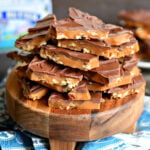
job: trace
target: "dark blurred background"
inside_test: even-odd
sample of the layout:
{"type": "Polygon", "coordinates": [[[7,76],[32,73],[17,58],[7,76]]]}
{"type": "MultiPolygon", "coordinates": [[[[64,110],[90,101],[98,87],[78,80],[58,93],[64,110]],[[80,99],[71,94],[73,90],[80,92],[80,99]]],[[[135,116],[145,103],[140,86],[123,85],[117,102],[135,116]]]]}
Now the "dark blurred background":
{"type": "MultiPolygon", "coordinates": [[[[62,18],[67,17],[67,12],[69,7],[75,7],[96,16],[100,17],[104,22],[111,23],[118,23],[117,16],[117,15],[119,11],[125,9],[125,10],[144,9],[150,9],[150,0],[53,0],[53,11],[59,19],[62,18]]],[[[0,81],[6,72],[7,68],[15,63],[15,62],[12,61],[6,58],[6,52],[3,52],[4,51],[0,50],[0,81]]],[[[36,7],[35,8],[36,10],[36,7]]]]}
{"type": "Polygon", "coordinates": [[[123,9],[127,10],[142,9],[142,8],[146,9],[150,9],[150,0],[53,0],[53,11],[59,19],[67,16],[67,11],[69,7],[75,7],[91,14],[99,17],[106,22],[112,23],[116,23],[118,22],[117,17],[118,12],[123,9]]]}

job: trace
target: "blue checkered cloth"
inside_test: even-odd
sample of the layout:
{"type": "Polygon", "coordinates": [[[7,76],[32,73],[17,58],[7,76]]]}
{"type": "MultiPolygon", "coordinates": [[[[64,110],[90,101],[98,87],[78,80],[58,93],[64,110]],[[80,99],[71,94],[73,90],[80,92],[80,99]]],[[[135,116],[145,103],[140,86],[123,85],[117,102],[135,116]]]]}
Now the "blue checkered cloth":
{"type": "MultiPolygon", "coordinates": [[[[145,105],[144,110],[141,116],[138,121],[137,128],[136,132],[133,134],[128,134],[120,133],[110,137],[93,141],[87,142],[80,144],[78,144],[77,149],[86,150],[146,150],[150,149],[150,97],[145,97],[145,105]]],[[[32,134],[25,131],[13,122],[13,121],[8,115],[4,99],[5,93],[5,78],[0,84],[0,146],[1,150],[48,150],[49,146],[48,139],[42,138],[32,134]]]]}

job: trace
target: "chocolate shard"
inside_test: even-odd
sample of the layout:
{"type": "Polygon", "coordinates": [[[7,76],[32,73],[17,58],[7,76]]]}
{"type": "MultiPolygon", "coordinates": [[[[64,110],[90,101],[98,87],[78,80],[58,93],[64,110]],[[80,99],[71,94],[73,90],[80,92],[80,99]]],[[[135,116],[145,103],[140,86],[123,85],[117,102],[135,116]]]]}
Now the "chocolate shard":
{"type": "Polygon", "coordinates": [[[91,69],[99,67],[99,58],[96,56],[89,54],[85,54],[78,52],[72,51],[65,49],[56,47],[52,45],[45,45],[44,47],[43,45],[40,51],[40,56],[43,58],[51,60],[59,64],[60,64],[71,67],[72,68],[77,68],[83,70],[91,70],[91,69]]]}
{"type": "Polygon", "coordinates": [[[123,44],[129,42],[132,37],[133,39],[133,32],[129,30],[122,28],[122,27],[110,24],[106,24],[105,27],[108,31],[109,29],[109,33],[107,38],[103,40],[106,42],[104,43],[108,43],[106,44],[113,46],[118,46],[123,44]]]}
{"type": "Polygon", "coordinates": [[[82,79],[83,75],[77,70],[73,70],[73,69],[61,66],[58,65],[51,62],[49,62],[40,58],[36,57],[30,62],[29,66],[28,64],[27,75],[29,79],[40,83],[47,87],[51,88],[60,92],[65,92],[69,91],[73,88],[78,85],[78,84],[82,79]]]}
{"type": "Polygon", "coordinates": [[[99,92],[94,93],[90,93],[91,95],[91,99],[87,101],[83,100],[74,101],[70,100],[69,99],[67,95],[54,92],[54,93],[51,94],[48,100],[49,107],[57,109],[69,110],[74,109],[90,109],[88,110],[98,109],[99,111],[100,107],[100,104],[102,100],[102,94],[99,92]]]}
{"type": "Polygon", "coordinates": [[[29,80],[25,78],[20,78],[21,88],[22,86],[24,98],[25,96],[27,99],[36,100],[40,99],[48,94],[49,90],[49,89],[35,82],[29,80]]]}
{"type": "Polygon", "coordinates": [[[18,66],[15,68],[15,72],[17,75],[18,76],[21,78],[27,78],[26,71],[28,67],[28,65],[23,65],[25,66],[18,66]]]}
{"type": "Polygon", "coordinates": [[[34,56],[32,53],[28,52],[17,51],[13,51],[8,53],[7,54],[8,59],[9,58],[17,61],[29,63],[33,58],[34,56]]]}
{"type": "Polygon", "coordinates": [[[127,70],[128,71],[132,70],[133,68],[137,66],[138,60],[134,55],[129,55],[131,56],[127,56],[125,57],[120,59],[119,62],[120,60],[123,67],[123,69],[127,70]]]}
{"type": "Polygon", "coordinates": [[[52,22],[53,24],[56,20],[56,17],[53,15],[49,15],[47,16],[43,19],[37,22],[36,26],[32,28],[29,29],[27,34],[23,36],[22,36],[18,39],[16,41],[15,45],[16,47],[26,51],[33,51],[33,50],[38,48],[42,45],[46,44],[49,39],[50,41],[51,37],[49,36],[49,32],[52,22]]]}
{"type": "Polygon", "coordinates": [[[141,74],[138,75],[134,77],[133,78],[131,83],[130,84],[122,85],[124,86],[115,87],[111,89],[109,89],[104,93],[106,93],[110,96],[108,97],[115,98],[123,98],[129,95],[136,94],[134,93],[139,93],[140,89],[143,88],[144,90],[145,86],[145,81],[141,74]]]}
{"type": "Polygon", "coordinates": [[[69,9],[69,17],[75,21],[76,22],[84,26],[88,26],[87,27],[91,26],[92,28],[94,27],[99,29],[98,25],[99,26],[100,26],[105,23],[100,19],[95,16],[92,16],[87,13],[85,13],[75,8],[71,7],[69,9]]]}
{"type": "Polygon", "coordinates": [[[82,38],[89,39],[103,39],[107,37],[108,36],[108,32],[105,28],[105,26],[103,22],[99,19],[97,17],[91,16],[88,14],[80,11],[74,8],[70,8],[69,10],[70,14],[70,18],[67,19],[63,19],[55,22],[52,26],[52,30],[51,34],[54,39],[84,39],[82,38]]]}
{"type": "Polygon", "coordinates": [[[120,74],[120,78],[116,79],[118,80],[113,80],[112,82],[105,84],[99,83],[95,81],[93,81],[95,80],[91,78],[89,79],[87,78],[83,80],[85,81],[89,91],[105,91],[109,89],[124,85],[132,83],[132,81],[133,77],[138,76],[140,73],[139,69],[136,67],[135,67],[130,71],[125,71],[122,69],[121,68],[120,74]]]}
{"type": "Polygon", "coordinates": [[[90,100],[91,98],[91,96],[87,87],[86,83],[83,81],[82,80],[79,84],[68,93],[68,96],[70,100],[90,100]]]}
{"type": "Polygon", "coordinates": [[[29,27],[28,32],[33,32],[41,30],[47,28],[45,29],[49,29],[50,26],[52,22],[56,21],[56,16],[53,14],[49,14],[42,19],[38,21],[37,22],[35,26],[36,27],[30,28],[29,27]]]}
{"type": "Polygon", "coordinates": [[[86,78],[93,81],[103,84],[107,84],[114,81],[115,79],[116,81],[118,77],[119,79],[121,75],[120,74],[120,65],[117,59],[103,60],[102,58],[100,61],[100,64],[98,68],[92,69],[92,70],[87,72],[83,72],[85,78],[86,78]]]}
{"type": "Polygon", "coordinates": [[[135,38],[131,38],[129,42],[123,44],[118,46],[112,46],[107,44],[103,41],[81,40],[70,40],[72,39],[66,40],[58,40],[58,44],[57,45],[58,47],[67,48],[71,50],[78,51],[82,51],[84,53],[88,53],[93,54],[98,56],[102,56],[108,59],[124,57],[124,56],[133,54],[139,50],[139,46],[137,40],[135,38]]]}
{"type": "Polygon", "coordinates": [[[105,43],[110,44],[108,45],[118,46],[128,42],[130,42],[130,40],[133,36],[133,32],[132,31],[123,29],[123,30],[113,33],[110,33],[108,36],[108,38],[104,39],[105,43]]]}

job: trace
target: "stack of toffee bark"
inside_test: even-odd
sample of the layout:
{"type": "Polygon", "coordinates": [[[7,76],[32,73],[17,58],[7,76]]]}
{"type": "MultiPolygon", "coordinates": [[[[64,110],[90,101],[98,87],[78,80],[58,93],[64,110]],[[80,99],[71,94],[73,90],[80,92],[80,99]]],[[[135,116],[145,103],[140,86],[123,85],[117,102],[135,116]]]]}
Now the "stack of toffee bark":
{"type": "Polygon", "coordinates": [[[139,55],[142,59],[149,60],[150,60],[150,10],[144,10],[140,9],[142,10],[126,11],[122,11],[119,13],[119,17],[121,21],[121,24],[126,27],[131,29],[134,33],[138,40],[140,45],[140,50],[141,50],[139,54],[141,55],[139,55]]]}
{"type": "Polygon", "coordinates": [[[44,18],[36,23],[35,27],[29,29],[27,34],[19,38],[16,42],[16,47],[22,50],[19,52],[16,51],[8,53],[8,57],[16,60],[20,62],[15,69],[15,73],[16,73],[22,89],[22,93],[25,98],[33,100],[42,100],[44,96],[47,100],[48,106],[57,111],[68,113],[74,112],[75,113],[87,113],[93,111],[103,111],[113,107],[118,106],[128,101],[129,97],[142,91],[144,92],[145,82],[137,66],[137,60],[134,55],[139,49],[138,42],[134,37],[132,32],[123,28],[122,27],[110,24],[106,24],[98,18],[90,15],[74,8],[69,8],[69,18],[59,20],[58,21],[54,15],[48,15],[44,18]]]}

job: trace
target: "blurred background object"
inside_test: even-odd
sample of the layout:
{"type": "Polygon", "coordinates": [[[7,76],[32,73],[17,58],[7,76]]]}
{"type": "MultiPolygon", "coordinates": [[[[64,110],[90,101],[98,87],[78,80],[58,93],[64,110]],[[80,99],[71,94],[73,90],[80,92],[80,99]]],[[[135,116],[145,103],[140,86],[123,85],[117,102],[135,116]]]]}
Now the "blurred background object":
{"type": "Polygon", "coordinates": [[[69,7],[75,7],[85,12],[87,12],[93,15],[101,18],[104,22],[113,23],[118,23],[118,18],[117,16],[119,11],[124,10],[129,10],[142,9],[140,8],[146,9],[150,9],[150,0],[112,0],[85,0],[87,1],[81,0],[53,0],[53,11],[59,19],[60,18],[65,18],[63,17],[67,16],[67,11],[69,7]]]}
{"type": "Polygon", "coordinates": [[[16,39],[16,38],[25,33],[26,33],[28,28],[34,25],[36,21],[45,16],[47,13],[51,13],[52,11],[52,5],[50,0],[0,0],[0,52],[8,51],[14,47],[14,43],[16,39]]]}
{"type": "Polygon", "coordinates": [[[32,27],[35,23],[36,21],[45,16],[49,13],[52,13],[52,4],[51,0],[0,0],[0,81],[6,72],[7,68],[11,65],[12,65],[16,63],[12,61],[7,58],[6,57],[6,52],[16,49],[14,46],[14,43],[17,38],[24,33],[28,32],[27,31],[27,28],[32,27]]]}

